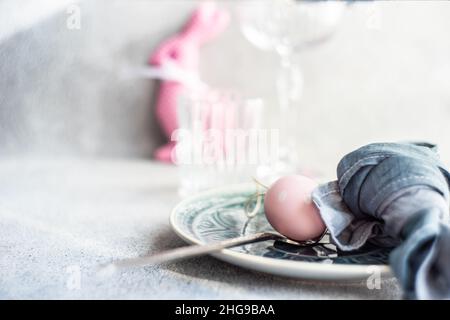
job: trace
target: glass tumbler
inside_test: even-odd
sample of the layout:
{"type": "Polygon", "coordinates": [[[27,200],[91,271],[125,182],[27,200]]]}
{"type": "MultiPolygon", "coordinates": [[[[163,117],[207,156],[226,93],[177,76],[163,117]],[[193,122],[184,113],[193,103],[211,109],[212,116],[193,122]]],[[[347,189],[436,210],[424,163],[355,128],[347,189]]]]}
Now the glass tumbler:
{"type": "Polygon", "coordinates": [[[173,153],[174,161],[179,166],[179,192],[182,197],[205,189],[243,182],[251,182],[253,178],[258,178],[262,168],[269,166],[277,155],[278,137],[276,132],[262,129],[263,100],[258,98],[252,99],[244,99],[234,92],[210,90],[201,94],[184,95],[179,98],[178,111],[179,128],[171,138],[177,143],[173,153]]]}

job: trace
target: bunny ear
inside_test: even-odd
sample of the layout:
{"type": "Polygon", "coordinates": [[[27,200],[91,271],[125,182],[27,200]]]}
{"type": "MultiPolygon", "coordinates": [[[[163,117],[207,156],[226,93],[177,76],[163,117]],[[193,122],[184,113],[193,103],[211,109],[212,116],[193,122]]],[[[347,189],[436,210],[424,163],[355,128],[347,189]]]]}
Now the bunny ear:
{"type": "Polygon", "coordinates": [[[217,8],[214,2],[203,2],[193,13],[190,19],[184,28],[182,33],[184,37],[195,38],[198,42],[203,42],[208,40],[214,37],[225,29],[228,24],[229,20],[229,14],[225,11],[217,8]]]}
{"type": "Polygon", "coordinates": [[[213,17],[216,10],[216,6],[215,3],[209,2],[202,2],[193,12],[190,17],[188,21],[183,29],[183,34],[188,34],[196,31],[199,25],[203,24],[205,21],[209,21],[213,17]]]}

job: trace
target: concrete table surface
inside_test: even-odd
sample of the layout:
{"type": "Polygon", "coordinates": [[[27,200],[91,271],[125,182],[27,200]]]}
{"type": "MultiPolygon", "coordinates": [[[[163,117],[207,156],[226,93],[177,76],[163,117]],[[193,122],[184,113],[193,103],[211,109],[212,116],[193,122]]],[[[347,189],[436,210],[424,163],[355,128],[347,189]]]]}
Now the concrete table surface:
{"type": "Polygon", "coordinates": [[[401,292],[395,279],[382,280],[381,289],[368,290],[365,282],[342,283],[305,281],[278,277],[242,269],[207,256],[165,265],[129,270],[108,279],[97,278],[94,273],[96,265],[116,259],[141,255],[185,245],[171,230],[168,220],[171,209],[179,200],[177,193],[177,168],[144,160],[11,158],[0,160],[0,298],[5,299],[349,299],[401,299],[401,292]]]}

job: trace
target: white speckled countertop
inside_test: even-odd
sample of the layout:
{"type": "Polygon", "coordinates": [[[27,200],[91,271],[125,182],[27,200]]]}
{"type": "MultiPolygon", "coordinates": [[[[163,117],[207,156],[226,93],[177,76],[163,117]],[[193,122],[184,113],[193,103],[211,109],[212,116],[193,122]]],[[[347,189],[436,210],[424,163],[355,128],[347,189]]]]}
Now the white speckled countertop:
{"type": "Polygon", "coordinates": [[[185,244],[171,230],[168,221],[171,208],[178,202],[176,168],[147,161],[72,159],[12,159],[0,160],[0,298],[75,299],[95,298],[144,299],[195,299],[199,298],[222,299],[401,299],[401,293],[394,279],[383,280],[380,290],[369,290],[364,283],[339,283],[303,281],[272,276],[245,270],[208,257],[203,257],[171,264],[127,271],[106,280],[94,277],[94,269],[100,263],[181,246],[185,244]]]}

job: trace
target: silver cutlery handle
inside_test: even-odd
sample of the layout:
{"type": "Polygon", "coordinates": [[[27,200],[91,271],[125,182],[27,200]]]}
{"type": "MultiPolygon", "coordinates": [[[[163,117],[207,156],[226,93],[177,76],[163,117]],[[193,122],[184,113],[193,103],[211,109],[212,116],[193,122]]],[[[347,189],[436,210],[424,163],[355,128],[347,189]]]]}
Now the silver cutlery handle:
{"type": "Polygon", "coordinates": [[[115,271],[118,269],[134,267],[139,267],[170,262],[216,252],[223,249],[258,242],[270,240],[275,240],[283,238],[282,236],[274,233],[265,232],[263,233],[258,233],[224,240],[216,243],[195,245],[173,249],[152,255],[115,261],[105,266],[101,267],[100,272],[105,271],[115,271]]]}

